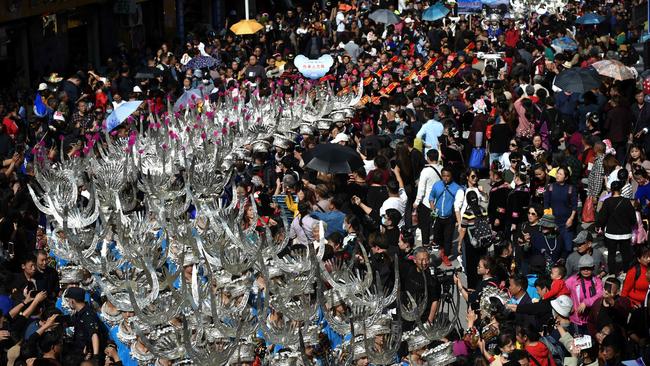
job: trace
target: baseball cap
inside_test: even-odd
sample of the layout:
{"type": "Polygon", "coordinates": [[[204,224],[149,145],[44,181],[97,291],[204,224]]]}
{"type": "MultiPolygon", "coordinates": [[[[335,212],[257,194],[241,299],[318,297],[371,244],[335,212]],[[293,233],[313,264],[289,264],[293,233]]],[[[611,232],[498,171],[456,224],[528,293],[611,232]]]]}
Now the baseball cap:
{"type": "Polygon", "coordinates": [[[40,83],[38,87],[38,91],[43,91],[47,89],[48,87],[47,83],[40,83]]]}
{"type": "Polygon", "coordinates": [[[584,244],[585,242],[589,242],[593,241],[593,238],[591,233],[586,230],[583,230],[577,235],[573,241],[573,243],[577,246],[584,244]]]}

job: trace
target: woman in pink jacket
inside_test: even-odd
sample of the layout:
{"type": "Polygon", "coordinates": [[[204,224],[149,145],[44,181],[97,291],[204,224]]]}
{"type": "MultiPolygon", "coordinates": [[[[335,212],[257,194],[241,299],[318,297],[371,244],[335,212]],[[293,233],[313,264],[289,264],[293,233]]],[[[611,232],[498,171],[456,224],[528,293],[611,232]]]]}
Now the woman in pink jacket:
{"type": "Polygon", "coordinates": [[[594,259],[589,255],[583,255],[578,262],[579,272],[566,280],[566,285],[570,292],[570,296],[573,301],[573,311],[570,317],[571,322],[576,328],[577,334],[588,334],[587,324],[588,322],[589,309],[596,301],[602,297],[603,293],[603,287],[601,279],[594,275],[594,259]]]}

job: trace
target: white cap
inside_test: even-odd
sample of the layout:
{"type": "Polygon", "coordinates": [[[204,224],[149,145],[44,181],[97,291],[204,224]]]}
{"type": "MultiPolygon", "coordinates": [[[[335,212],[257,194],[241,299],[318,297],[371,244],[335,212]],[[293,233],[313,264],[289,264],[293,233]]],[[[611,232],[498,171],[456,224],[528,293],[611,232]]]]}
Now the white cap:
{"type": "Polygon", "coordinates": [[[135,93],[142,93],[142,89],[138,86],[136,86],[138,85],[134,86],[133,91],[135,93]]]}
{"type": "Polygon", "coordinates": [[[550,302],[552,309],[561,316],[565,318],[568,318],[570,314],[573,307],[573,302],[569,296],[565,295],[560,295],[555,299],[550,302]]]}
{"type": "Polygon", "coordinates": [[[38,87],[38,91],[43,91],[47,89],[48,87],[47,83],[40,83],[38,87]]]}
{"type": "Polygon", "coordinates": [[[63,115],[60,111],[56,111],[53,116],[53,119],[59,121],[65,121],[65,119],[63,115]]]}
{"type": "Polygon", "coordinates": [[[407,24],[414,23],[414,20],[412,18],[408,17],[403,21],[407,24]]]}
{"type": "Polygon", "coordinates": [[[349,137],[344,133],[338,133],[335,138],[330,142],[332,143],[347,142],[349,141],[349,137]]]}

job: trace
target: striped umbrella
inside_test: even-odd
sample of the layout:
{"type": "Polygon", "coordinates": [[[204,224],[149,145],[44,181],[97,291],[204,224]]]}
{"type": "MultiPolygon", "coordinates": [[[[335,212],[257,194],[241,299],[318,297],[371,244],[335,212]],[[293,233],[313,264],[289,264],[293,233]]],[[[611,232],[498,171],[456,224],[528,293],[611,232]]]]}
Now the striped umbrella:
{"type": "Polygon", "coordinates": [[[603,60],[595,62],[591,65],[596,71],[600,75],[612,78],[616,80],[624,80],[633,79],[636,77],[630,68],[626,66],[618,60],[603,60]]]}

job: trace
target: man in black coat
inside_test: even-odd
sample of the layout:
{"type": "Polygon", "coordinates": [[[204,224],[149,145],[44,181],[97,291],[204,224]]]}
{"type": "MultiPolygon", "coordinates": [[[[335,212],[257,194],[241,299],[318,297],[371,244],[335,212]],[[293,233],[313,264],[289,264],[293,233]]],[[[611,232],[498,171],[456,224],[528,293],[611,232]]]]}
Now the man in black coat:
{"type": "Polygon", "coordinates": [[[634,130],[634,137],[635,141],[643,146],[646,151],[650,151],[650,103],[646,102],[644,92],[640,89],[635,96],[636,103],[632,104],[631,110],[635,121],[634,130]]]}
{"type": "MultiPolygon", "coordinates": [[[[400,273],[404,291],[409,293],[419,303],[424,302],[425,309],[422,315],[422,321],[433,321],[436,315],[441,295],[441,286],[437,279],[432,274],[430,268],[430,254],[424,247],[417,247],[413,253],[414,261],[404,268],[404,272],[400,273]],[[426,286],[427,298],[422,300],[426,286]]],[[[409,299],[406,295],[402,299],[409,299]]]]}
{"type": "Polygon", "coordinates": [[[36,254],[36,272],[34,276],[36,281],[37,287],[39,290],[46,291],[49,299],[55,301],[58,296],[60,290],[58,273],[54,268],[48,265],[49,260],[50,258],[44,250],[38,250],[36,254]]]}

